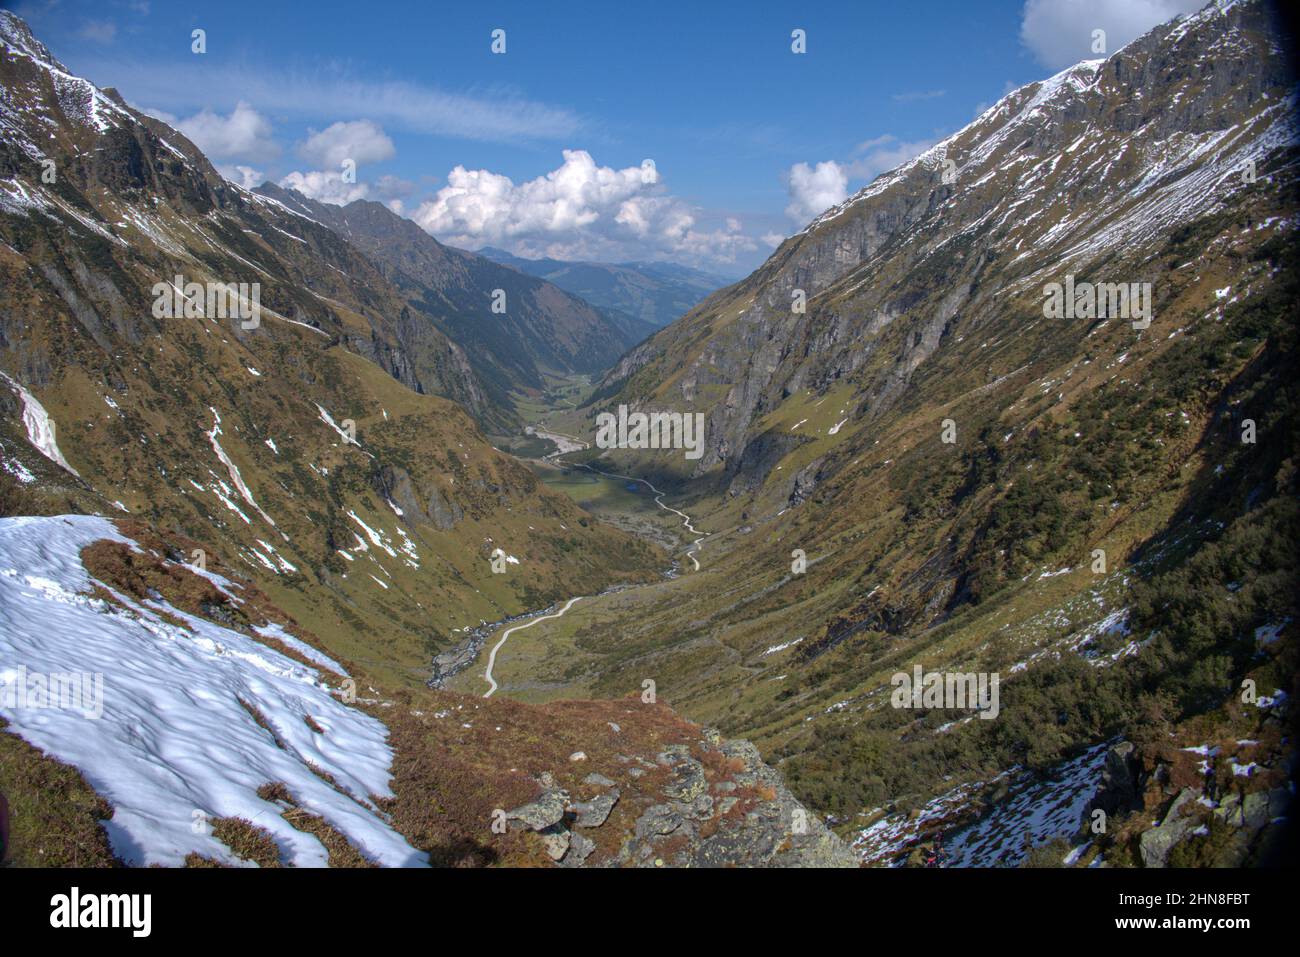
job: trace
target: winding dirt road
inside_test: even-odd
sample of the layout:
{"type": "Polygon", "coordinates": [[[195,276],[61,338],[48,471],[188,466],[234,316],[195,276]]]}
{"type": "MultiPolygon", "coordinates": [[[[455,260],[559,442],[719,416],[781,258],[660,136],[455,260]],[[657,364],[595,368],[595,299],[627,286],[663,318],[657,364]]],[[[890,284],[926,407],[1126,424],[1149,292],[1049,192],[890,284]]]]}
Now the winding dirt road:
{"type": "Polygon", "coordinates": [[[576,596],[569,599],[558,612],[533,618],[525,623],[508,628],[503,634],[495,646],[491,649],[485,673],[485,678],[490,685],[489,690],[482,696],[487,699],[499,688],[492,675],[495,659],[498,652],[513,632],[527,628],[539,622],[554,619],[561,617],[570,609],[572,605],[586,596],[576,596]]]}
{"type": "MultiPolygon", "coordinates": [[[[692,562],[696,571],[701,568],[695,556],[708,533],[702,533],[693,526],[689,515],[665,504],[662,499],[665,493],[658,489],[646,479],[606,472],[585,464],[581,467],[605,476],[645,484],[654,494],[654,501],[662,508],[683,518],[683,526],[691,533],[700,537],[696,538],[686,555],[692,562]]],[[[483,697],[490,697],[499,687],[492,674],[497,654],[513,632],[530,627],[538,622],[560,618],[578,601],[591,596],[576,596],[569,599],[557,612],[532,618],[526,622],[506,629],[490,652],[484,676],[490,687],[483,697]]]]}

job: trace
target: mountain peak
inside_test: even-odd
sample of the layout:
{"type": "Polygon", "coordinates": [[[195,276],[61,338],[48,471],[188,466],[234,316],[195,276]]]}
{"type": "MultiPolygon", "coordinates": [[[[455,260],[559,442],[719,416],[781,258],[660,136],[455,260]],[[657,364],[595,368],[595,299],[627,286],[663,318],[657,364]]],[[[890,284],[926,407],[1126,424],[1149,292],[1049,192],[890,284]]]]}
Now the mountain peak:
{"type": "Polygon", "coordinates": [[[1005,130],[1004,137],[1012,135],[1039,117],[1043,110],[1064,108],[1066,104],[1088,94],[1101,95],[1098,85],[1104,76],[1117,78],[1125,74],[1120,62],[1135,57],[1144,57],[1152,45],[1161,45],[1172,54],[1182,42],[1195,39],[1203,45],[1217,45],[1228,42],[1241,26],[1243,14],[1265,16],[1267,4],[1262,0],[1232,0],[1227,3],[1210,2],[1199,11],[1157,26],[1104,58],[1084,60],[1067,67],[1049,77],[1027,83],[1006,94],[967,125],[899,166],[882,173],[847,199],[817,216],[796,235],[804,235],[824,223],[837,218],[863,201],[878,195],[917,169],[929,174],[942,167],[951,157],[963,167],[979,157],[962,155],[956,146],[995,123],[1005,130]]]}
{"type": "Polygon", "coordinates": [[[0,40],[13,51],[21,55],[25,55],[37,61],[55,67],[61,71],[67,72],[63,64],[56,59],[46,46],[34,36],[25,20],[11,11],[0,9],[0,40]]]}

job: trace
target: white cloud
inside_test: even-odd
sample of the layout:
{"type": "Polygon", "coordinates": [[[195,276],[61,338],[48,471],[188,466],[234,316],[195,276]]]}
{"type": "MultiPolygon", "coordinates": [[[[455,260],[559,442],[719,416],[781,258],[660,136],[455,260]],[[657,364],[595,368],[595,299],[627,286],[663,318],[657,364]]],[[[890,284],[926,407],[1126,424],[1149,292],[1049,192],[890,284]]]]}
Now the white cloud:
{"type": "Polygon", "coordinates": [[[219,109],[241,101],[255,103],[269,115],[318,120],[323,115],[367,117],[387,128],[480,141],[513,142],[568,138],[581,130],[585,122],[571,110],[531,100],[497,88],[458,93],[407,82],[379,82],[357,79],[339,67],[297,70],[268,67],[261,63],[219,63],[207,57],[185,57],[170,62],[164,71],[153,63],[116,58],[79,60],[79,73],[90,76],[112,76],[118,89],[130,90],[135,99],[172,110],[183,110],[198,101],[219,109]]]}
{"type": "Polygon", "coordinates": [[[415,184],[394,175],[383,175],[373,182],[359,181],[349,172],[346,179],[341,164],[345,159],[353,159],[359,163],[377,161],[395,155],[392,143],[375,124],[364,121],[353,123],[336,123],[322,133],[313,133],[299,151],[324,164],[336,166],[332,169],[291,172],[279,180],[279,185],[296,190],[313,199],[335,205],[345,205],[359,199],[375,198],[386,203],[393,211],[401,215],[405,207],[401,198],[414,191],[415,184]]]}
{"type": "Polygon", "coordinates": [[[940,89],[941,90],[919,91],[910,91],[892,95],[891,99],[896,102],[915,102],[929,100],[944,97],[947,91],[940,89]]]}
{"type": "Polygon", "coordinates": [[[206,109],[186,119],[178,119],[160,111],[148,111],[152,115],[168,123],[183,133],[211,159],[242,159],[256,162],[275,158],[281,151],[272,138],[272,125],[246,102],[240,101],[229,115],[223,116],[206,109]]]}
{"type": "Polygon", "coordinates": [[[868,182],[880,174],[903,164],[921,154],[933,144],[931,140],[902,141],[889,133],[858,144],[854,151],[855,158],[846,162],[831,160],[819,162],[813,166],[800,162],[791,167],[785,176],[790,200],[785,212],[795,222],[802,224],[844,201],[850,195],[849,182],[868,182]]]}
{"type": "Polygon", "coordinates": [[[1198,11],[1204,4],[1204,0],[1027,0],[1024,8],[1020,33],[1021,40],[1045,67],[1058,70],[1083,60],[1108,56],[1157,25],[1178,15],[1198,11]],[[1092,52],[1093,30],[1105,30],[1105,53],[1092,52]]]}
{"type": "Polygon", "coordinates": [[[253,189],[267,180],[263,172],[246,165],[235,164],[237,165],[223,165],[218,167],[218,172],[228,180],[237,184],[246,189],[253,189]]]}
{"type": "Polygon", "coordinates": [[[355,200],[367,198],[370,190],[368,184],[361,182],[345,182],[340,171],[310,171],[306,172],[294,171],[281,179],[279,184],[283,187],[296,190],[311,198],[321,202],[339,205],[345,205],[355,200]]]}
{"type": "Polygon", "coordinates": [[[322,131],[309,130],[310,135],[298,150],[300,156],[319,167],[337,169],[347,159],[358,165],[386,160],[394,156],[396,152],[392,141],[377,124],[369,120],[358,120],[349,122],[336,122],[322,131]]]}
{"type": "Polygon", "coordinates": [[[81,38],[106,45],[112,43],[116,37],[117,28],[115,24],[109,21],[85,20],[77,33],[81,38]]]}
{"type": "Polygon", "coordinates": [[[560,233],[590,226],[604,214],[617,219],[639,236],[649,229],[648,215],[653,211],[654,199],[636,195],[660,180],[653,161],[645,160],[640,166],[618,170],[597,166],[590,154],[581,150],[564,150],[564,164],[545,175],[516,186],[508,177],[485,170],[468,170],[458,165],[448,174],[446,187],[419,209],[419,221],[429,232],[483,237],[493,240],[531,233],[560,233]]]}
{"type": "Polygon", "coordinates": [[[847,198],[848,176],[845,170],[834,160],[818,162],[814,168],[802,162],[791,167],[787,174],[787,188],[791,199],[785,211],[796,222],[806,222],[822,212],[847,198]]]}
{"type": "Polygon", "coordinates": [[[653,160],[622,169],[599,166],[585,150],[564,150],[560,167],[534,179],[517,184],[508,177],[488,170],[470,170],[458,165],[448,174],[446,187],[413,211],[411,218],[429,232],[450,243],[475,248],[487,244],[502,246],[517,254],[572,259],[650,258],[656,255],[690,256],[732,262],[737,253],[758,248],[734,216],[712,227],[701,225],[697,210],[666,192],[653,160]]]}

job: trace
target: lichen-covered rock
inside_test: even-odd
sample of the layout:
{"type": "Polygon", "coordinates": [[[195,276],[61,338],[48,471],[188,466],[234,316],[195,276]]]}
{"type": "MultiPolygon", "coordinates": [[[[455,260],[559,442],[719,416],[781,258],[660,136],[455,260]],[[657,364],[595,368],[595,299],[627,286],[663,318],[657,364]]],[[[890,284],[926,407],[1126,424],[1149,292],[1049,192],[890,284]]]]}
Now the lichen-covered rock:
{"type": "Polygon", "coordinates": [[[506,812],[506,818],[512,827],[516,826],[534,831],[542,831],[559,823],[564,818],[567,801],[567,797],[562,790],[546,790],[537,800],[506,812]]]}
{"type": "Polygon", "coordinates": [[[1177,820],[1143,832],[1139,841],[1140,851],[1144,866],[1157,868],[1165,866],[1169,854],[1177,844],[1195,828],[1195,822],[1189,819],[1177,820]]]}
{"type": "Polygon", "coordinates": [[[1291,802],[1292,796],[1286,788],[1278,788],[1267,792],[1254,792],[1246,795],[1241,804],[1241,816],[1246,826],[1252,829],[1262,828],[1276,819],[1284,816],[1291,802]]]}
{"type": "Polygon", "coordinates": [[[671,834],[684,824],[684,818],[670,806],[661,804],[650,807],[636,822],[636,836],[640,838],[648,836],[661,836],[671,834]]]}
{"type": "Polygon", "coordinates": [[[664,789],[664,793],[672,800],[687,804],[693,802],[704,793],[708,785],[703,765],[697,759],[687,758],[673,765],[671,782],[664,789]]]}
{"type": "Polygon", "coordinates": [[[596,844],[580,832],[571,832],[568,851],[560,862],[560,866],[570,868],[581,867],[596,849],[596,844]]]}
{"type": "Polygon", "coordinates": [[[680,723],[673,734],[654,740],[656,750],[603,752],[589,745],[586,753],[595,770],[565,760],[573,745],[559,751],[552,769],[535,774],[540,796],[506,814],[512,829],[534,831],[526,840],[534,862],[550,861],[565,868],[598,867],[859,867],[859,858],[823,821],[797,801],[781,776],[749,741],[725,739],[716,731],[680,723]]]}
{"type": "Polygon", "coordinates": [[[595,828],[603,825],[619,799],[620,792],[616,789],[601,794],[589,800],[574,803],[569,809],[576,815],[576,824],[581,827],[595,828]]]}
{"type": "Polygon", "coordinates": [[[571,835],[568,830],[560,827],[553,827],[542,833],[542,844],[548,856],[554,861],[559,862],[570,849],[571,841],[571,835]]]}

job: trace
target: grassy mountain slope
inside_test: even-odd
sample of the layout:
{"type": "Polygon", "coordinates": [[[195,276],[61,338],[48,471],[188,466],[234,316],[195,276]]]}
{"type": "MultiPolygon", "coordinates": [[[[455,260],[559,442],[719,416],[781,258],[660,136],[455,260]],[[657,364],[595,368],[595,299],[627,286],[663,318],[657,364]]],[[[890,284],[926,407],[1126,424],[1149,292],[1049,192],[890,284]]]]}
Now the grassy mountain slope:
{"type": "Polygon", "coordinates": [[[637,335],[581,299],[548,282],[518,272],[478,255],[443,245],[411,221],[397,215],[381,204],[360,199],[343,207],[321,203],[268,182],[257,191],[328,225],[378,264],[388,278],[402,290],[411,306],[465,351],[487,393],[497,407],[485,421],[498,426],[515,421],[510,414],[512,392],[545,388],[545,375],[599,374],[611,365],[624,350],[644,338],[644,331],[637,335]],[[505,293],[505,313],[492,313],[493,294],[498,289],[505,293]]]}
{"type": "Polygon", "coordinates": [[[117,510],[202,543],[210,567],[234,569],[256,579],[277,602],[317,630],[330,648],[417,681],[426,676],[430,655],[461,629],[560,597],[576,582],[593,589],[656,571],[663,561],[636,540],[596,525],[565,498],[547,493],[525,467],[492,449],[462,407],[429,392],[460,395],[471,408],[481,395],[464,353],[418,314],[368,259],[332,230],[278,203],[226,184],[191,143],[63,69],[15,16],[4,13],[0,114],[6,133],[0,161],[0,266],[6,296],[0,306],[0,355],[7,378],[0,381],[0,434],[10,495],[35,512],[117,510]],[[252,330],[229,318],[153,318],[153,286],[183,280],[261,283],[262,319],[252,330]],[[40,454],[29,439],[46,416],[56,430],[53,444],[76,475],[40,454]],[[498,546],[519,560],[493,575],[488,556],[498,546]],[[54,182],[42,181],[45,159],[52,163],[54,182]]]}
{"type": "MultiPolygon", "coordinates": [[[[1174,727],[1231,709],[1242,680],[1293,692],[1295,433],[1296,172],[1294,69],[1272,7],[1247,2],[1164,25],[1115,54],[1013,92],[971,125],[815,220],[748,279],[720,293],[625,357],[594,396],[588,415],[624,402],[647,409],[699,410],[707,416],[706,455],[695,463],[678,453],[610,452],[597,465],[691,492],[675,503],[705,532],[699,572],[584,607],[527,635],[549,653],[521,666],[538,697],[606,693],[651,678],[686,714],[755,736],[809,802],[851,823],[885,802],[921,801],[965,780],[988,780],[1014,766],[1043,768],[1116,735],[1139,735],[1154,714],[1174,727]],[[928,671],[999,672],[1003,677],[1001,717],[890,708],[891,676],[919,664],[928,671]],[[1068,275],[1092,282],[1151,282],[1154,310],[1149,327],[1123,318],[1046,318],[1043,287],[1068,275]],[[1257,646],[1256,629],[1277,627],[1281,643],[1257,646]],[[791,309],[795,289],[807,294],[807,312],[791,309]],[[806,572],[793,570],[796,548],[807,554],[806,572]]],[[[579,417],[556,428],[591,429],[579,417]]]]}

